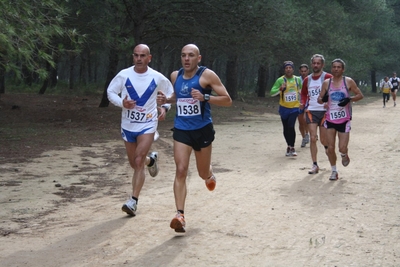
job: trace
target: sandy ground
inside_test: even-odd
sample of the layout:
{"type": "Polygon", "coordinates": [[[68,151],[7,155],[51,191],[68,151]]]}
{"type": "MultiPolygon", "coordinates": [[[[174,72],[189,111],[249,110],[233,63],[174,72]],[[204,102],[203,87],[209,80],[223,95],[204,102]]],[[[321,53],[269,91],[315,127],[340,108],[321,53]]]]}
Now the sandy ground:
{"type": "Polygon", "coordinates": [[[315,175],[307,174],[311,164],[309,147],[300,148],[301,137],[298,132],[296,145],[298,154],[296,158],[284,157],[285,147],[279,116],[275,114],[243,114],[234,122],[215,125],[217,134],[213,152],[213,161],[218,183],[215,192],[209,192],[197,174],[193,156],[188,179],[188,193],[186,209],[187,233],[180,237],[168,226],[175,213],[175,208],[172,188],[174,175],[171,132],[166,129],[161,131],[161,137],[154,145],[154,149],[159,151],[160,174],[155,178],[148,176],[140,197],[137,216],[129,217],[120,210],[130,190],[131,170],[127,163],[123,144],[121,140],[58,151],[47,151],[30,163],[4,164],[0,167],[0,229],[0,266],[400,266],[400,185],[399,172],[400,140],[399,107],[393,109],[391,101],[384,110],[378,100],[367,105],[355,103],[349,149],[350,165],[345,168],[338,162],[339,181],[329,181],[330,167],[320,143],[318,155],[321,172],[315,175]],[[83,197],[71,197],[74,193],[83,197]]]}

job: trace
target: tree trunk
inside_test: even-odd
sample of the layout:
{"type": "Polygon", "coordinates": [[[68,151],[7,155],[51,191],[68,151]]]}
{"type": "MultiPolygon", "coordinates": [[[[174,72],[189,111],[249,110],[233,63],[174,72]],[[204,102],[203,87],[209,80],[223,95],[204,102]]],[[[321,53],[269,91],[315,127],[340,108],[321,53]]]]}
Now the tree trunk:
{"type": "Polygon", "coordinates": [[[246,92],[245,87],[246,82],[247,82],[246,78],[246,74],[245,73],[246,69],[243,64],[242,64],[238,66],[238,90],[239,92],[242,91],[246,92]]]}
{"type": "Polygon", "coordinates": [[[51,66],[49,62],[46,62],[46,69],[49,76],[45,79],[42,86],[39,91],[39,94],[44,94],[48,86],[50,80],[51,66]]]}
{"type": "Polygon", "coordinates": [[[33,82],[32,73],[24,64],[22,67],[22,69],[23,79],[24,83],[30,87],[31,87],[33,82]]]}
{"type": "Polygon", "coordinates": [[[107,75],[103,93],[101,101],[99,107],[108,107],[109,103],[109,100],[107,96],[107,89],[111,81],[114,77],[116,73],[117,68],[119,59],[117,50],[113,48],[110,49],[109,58],[109,63],[107,75]]]}
{"type": "Polygon", "coordinates": [[[80,70],[79,71],[79,80],[80,84],[87,85],[88,83],[88,79],[87,79],[89,75],[88,74],[88,60],[89,54],[85,48],[84,50],[81,54],[80,70]]]}
{"type": "Polygon", "coordinates": [[[233,100],[237,99],[237,57],[235,56],[233,57],[227,61],[226,70],[226,87],[229,94],[232,99],[233,100]]]}
{"type": "Polygon", "coordinates": [[[376,72],[375,70],[371,70],[371,80],[372,92],[375,93],[377,92],[376,79],[376,72]]]}
{"type": "Polygon", "coordinates": [[[75,55],[71,53],[69,59],[70,57],[69,79],[69,88],[71,91],[74,87],[74,70],[75,60],[76,56],[75,55]]]}
{"type": "Polygon", "coordinates": [[[92,71],[91,54],[91,52],[88,48],[87,53],[87,69],[88,83],[92,83],[93,82],[92,71]]]}
{"type": "Polygon", "coordinates": [[[51,88],[53,88],[57,85],[58,81],[58,68],[59,56],[55,54],[53,54],[53,59],[55,66],[50,68],[49,79],[49,87],[51,88]]]}
{"type": "Polygon", "coordinates": [[[260,65],[258,70],[257,89],[257,96],[260,97],[264,97],[265,99],[265,95],[267,86],[267,71],[264,65],[260,65]]]}
{"type": "MultiPolygon", "coordinates": [[[[0,65],[0,94],[4,94],[5,92],[5,68],[1,63],[0,65]]],[[[3,62],[3,60],[0,56],[0,62],[3,62]]]]}
{"type": "Polygon", "coordinates": [[[94,69],[93,73],[94,71],[93,76],[94,78],[93,79],[94,83],[97,83],[97,79],[98,65],[98,57],[96,53],[94,56],[94,69]]]}

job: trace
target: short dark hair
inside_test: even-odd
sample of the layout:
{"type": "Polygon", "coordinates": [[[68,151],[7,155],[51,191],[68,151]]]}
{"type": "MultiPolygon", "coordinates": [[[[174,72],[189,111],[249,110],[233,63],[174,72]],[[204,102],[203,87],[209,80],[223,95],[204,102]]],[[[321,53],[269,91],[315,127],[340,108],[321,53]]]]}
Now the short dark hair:
{"type": "Polygon", "coordinates": [[[307,64],[301,64],[299,68],[299,70],[304,67],[308,70],[309,68],[307,64]]]}

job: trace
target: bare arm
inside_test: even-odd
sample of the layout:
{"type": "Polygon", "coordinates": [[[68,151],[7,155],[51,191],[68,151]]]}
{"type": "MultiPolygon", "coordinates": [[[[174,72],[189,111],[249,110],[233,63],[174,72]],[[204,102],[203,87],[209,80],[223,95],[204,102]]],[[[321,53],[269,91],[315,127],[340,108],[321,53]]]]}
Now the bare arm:
{"type": "Polygon", "coordinates": [[[349,98],[353,102],[359,101],[360,100],[364,98],[364,97],[361,91],[358,87],[354,80],[348,77],[346,77],[346,81],[349,91],[350,91],[355,95],[349,98]]]}
{"type": "Polygon", "coordinates": [[[322,98],[324,97],[327,92],[328,85],[329,81],[329,79],[324,81],[321,87],[321,90],[319,96],[317,100],[319,104],[323,104],[322,98]]]}
{"type": "MultiPolygon", "coordinates": [[[[224,85],[222,83],[220,79],[217,74],[213,71],[209,69],[206,69],[200,78],[200,85],[204,88],[210,87],[214,91],[216,95],[211,95],[210,98],[209,103],[214,104],[220,106],[231,106],[232,104],[232,100],[224,85]]],[[[204,101],[204,95],[202,95],[200,100],[204,101]]]]}
{"type": "MultiPolygon", "coordinates": [[[[159,91],[157,97],[157,104],[160,105],[171,104],[176,102],[176,98],[174,90],[173,93],[168,97],[161,91],[159,91]]],[[[175,71],[173,72],[172,72],[170,77],[172,86],[174,86],[174,84],[176,80],[178,72],[179,71],[175,71]]]]}
{"type": "Polygon", "coordinates": [[[304,107],[308,99],[308,75],[303,81],[301,93],[301,102],[300,104],[304,107]]]}

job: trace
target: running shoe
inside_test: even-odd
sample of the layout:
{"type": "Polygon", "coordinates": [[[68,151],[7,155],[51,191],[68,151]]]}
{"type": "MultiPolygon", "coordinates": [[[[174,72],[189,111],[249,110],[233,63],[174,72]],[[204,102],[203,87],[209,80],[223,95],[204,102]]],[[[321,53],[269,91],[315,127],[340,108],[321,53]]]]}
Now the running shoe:
{"type": "Polygon", "coordinates": [[[394,102],[394,107],[396,107],[396,102],[394,102]]]}
{"type": "Polygon", "coordinates": [[[178,212],[175,217],[171,220],[170,225],[171,228],[175,230],[175,232],[181,233],[185,233],[185,223],[184,214],[182,214],[178,212]]]}
{"type": "Polygon", "coordinates": [[[136,216],[135,215],[137,208],[137,204],[135,200],[131,197],[130,196],[126,203],[122,206],[122,211],[123,211],[132,216],[136,216]]]}
{"type": "Polygon", "coordinates": [[[336,171],[332,171],[331,176],[330,174],[329,180],[338,180],[338,172],[336,171]]]}
{"type": "Polygon", "coordinates": [[[159,172],[158,163],[157,164],[158,158],[158,152],[150,152],[152,153],[148,156],[154,160],[154,164],[152,166],[148,166],[148,169],[150,176],[154,177],[157,176],[158,172],[159,172]]]}
{"type": "Polygon", "coordinates": [[[292,156],[297,156],[297,154],[294,147],[293,146],[290,150],[291,157],[292,156]]]}
{"type": "Polygon", "coordinates": [[[306,138],[303,138],[302,140],[301,147],[305,147],[307,143],[306,138]]]}
{"type": "Polygon", "coordinates": [[[291,156],[291,151],[290,147],[287,147],[286,153],[285,156],[291,156]]]}
{"type": "Polygon", "coordinates": [[[213,173],[212,176],[205,180],[205,182],[206,186],[209,191],[213,191],[215,189],[216,185],[216,178],[213,173]]]}
{"type": "Polygon", "coordinates": [[[319,171],[319,167],[317,165],[313,164],[311,169],[310,169],[308,173],[311,174],[317,174],[319,171]]]}
{"type": "Polygon", "coordinates": [[[310,140],[309,134],[305,134],[306,144],[308,144],[310,140]]]}
{"type": "Polygon", "coordinates": [[[342,165],[345,167],[349,165],[350,161],[350,159],[348,155],[346,153],[345,156],[342,156],[342,165]]]}

